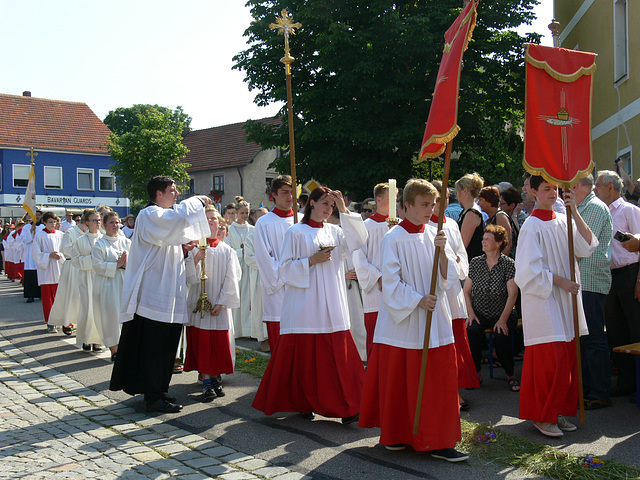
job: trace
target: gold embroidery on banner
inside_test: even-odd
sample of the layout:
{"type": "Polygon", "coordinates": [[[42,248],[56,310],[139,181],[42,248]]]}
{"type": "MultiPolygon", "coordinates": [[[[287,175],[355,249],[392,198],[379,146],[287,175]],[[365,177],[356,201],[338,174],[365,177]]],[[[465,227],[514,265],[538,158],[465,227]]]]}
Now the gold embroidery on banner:
{"type": "Polygon", "coordinates": [[[529,52],[529,44],[527,44],[525,56],[526,62],[539,69],[542,69],[553,78],[559,81],[567,83],[574,82],[584,75],[592,75],[596,69],[595,61],[590,67],[580,67],[577,71],[570,74],[564,74],[557,71],[550,66],[547,61],[536,60],[529,52]]]}

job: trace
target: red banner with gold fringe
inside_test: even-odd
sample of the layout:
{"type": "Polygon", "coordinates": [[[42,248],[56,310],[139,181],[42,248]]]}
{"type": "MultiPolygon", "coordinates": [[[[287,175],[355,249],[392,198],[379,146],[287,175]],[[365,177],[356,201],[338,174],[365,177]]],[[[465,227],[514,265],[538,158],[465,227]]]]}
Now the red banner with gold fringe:
{"type": "Polygon", "coordinates": [[[463,54],[467,47],[472,35],[476,22],[476,16],[477,0],[471,0],[445,34],[445,45],[432,100],[419,158],[419,162],[423,161],[428,158],[436,158],[444,152],[446,143],[450,142],[456,136],[460,129],[457,124],[458,114],[458,101],[460,77],[463,54]]]}
{"type": "Polygon", "coordinates": [[[558,186],[573,185],[581,178],[589,174],[593,168],[592,153],[591,128],[593,73],[596,68],[595,62],[596,54],[555,47],[549,47],[529,43],[526,49],[526,83],[524,168],[530,173],[543,176],[548,182],[558,186]]]}

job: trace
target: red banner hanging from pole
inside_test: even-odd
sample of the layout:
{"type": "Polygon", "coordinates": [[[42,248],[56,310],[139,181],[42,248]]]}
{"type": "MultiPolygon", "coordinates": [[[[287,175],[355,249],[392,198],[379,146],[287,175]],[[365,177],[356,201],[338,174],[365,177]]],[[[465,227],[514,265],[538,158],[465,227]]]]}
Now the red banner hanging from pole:
{"type": "Polygon", "coordinates": [[[463,54],[467,47],[472,35],[476,22],[477,0],[471,0],[457,18],[445,34],[445,45],[432,100],[420,154],[418,162],[421,162],[428,158],[436,158],[444,152],[446,143],[450,142],[456,136],[460,129],[457,124],[459,87],[463,54]]]}
{"type": "Polygon", "coordinates": [[[526,50],[525,144],[523,166],[529,173],[542,176],[550,183],[560,186],[576,184],[577,180],[588,175],[593,168],[591,130],[593,73],[596,68],[595,62],[596,54],[553,47],[548,47],[529,43],[526,50]]]}

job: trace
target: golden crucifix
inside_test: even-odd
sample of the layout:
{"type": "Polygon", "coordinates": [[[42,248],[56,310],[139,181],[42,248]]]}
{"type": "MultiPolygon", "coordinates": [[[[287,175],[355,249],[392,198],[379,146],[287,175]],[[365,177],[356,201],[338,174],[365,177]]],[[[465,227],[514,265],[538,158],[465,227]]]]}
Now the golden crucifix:
{"type": "Polygon", "coordinates": [[[280,61],[285,64],[287,93],[288,117],[290,148],[291,174],[294,197],[293,207],[294,213],[294,223],[297,223],[297,184],[296,173],[295,150],[292,100],[291,71],[290,66],[294,59],[290,54],[289,43],[289,35],[295,34],[295,30],[302,27],[301,23],[293,21],[293,17],[289,15],[286,9],[282,9],[281,17],[276,17],[276,22],[269,25],[270,30],[277,29],[279,34],[283,34],[285,41],[285,55],[280,61]]]}
{"type": "Polygon", "coordinates": [[[33,147],[31,147],[29,152],[26,155],[30,157],[31,159],[31,164],[35,164],[34,157],[38,156],[38,153],[34,151],[33,147]]]}

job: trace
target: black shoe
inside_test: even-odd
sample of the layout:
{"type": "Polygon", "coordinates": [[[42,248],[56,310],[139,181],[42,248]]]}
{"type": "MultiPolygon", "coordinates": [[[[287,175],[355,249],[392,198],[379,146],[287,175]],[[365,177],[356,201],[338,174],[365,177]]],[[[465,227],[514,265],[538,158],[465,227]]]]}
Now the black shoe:
{"type": "Polygon", "coordinates": [[[468,460],[469,456],[465,454],[459,452],[453,448],[448,448],[446,449],[434,450],[429,452],[432,457],[445,460],[453,463],[468,460]]]}
{"type": "Polygon", "coordinates": [[[216,397],[216,393],[214,391],[213,386],[209,383],[208,383],[203,386],[203,398],[205,402],[210,402],[216,397]]]}
{"type": "Polygon", "coordinates": [[[301,418],[308,420],[313,420],[315,416],[313,412],[305,412],[300,414],[301,418]]]}
{"type": "Polygon", "coordinates": [[[101,346],[97,344],[93,344],[92,348],[93,352],[102,352],[103,350],[101,346]]]}
{"type": "Polygon", "coordinates": [[[354,415],[354,416],[342,418],[342,422],[344,425],[348,425],[358,421],[359,417],[359,413],[358,413],[354,415]]]}
{"type": "Polygon", "coordinates": [[[27,299],[26,302],[27,303],[33,303],[35,301],[33,297],[31,297],[27,299]]]}
{"type": "Polygon", "coordinates": [[[466,412],[470,410],[470,406],[466,401],[464,402],[459,404],[460,406],[460,411],[462,411],[466,412]]]}
{"type": "Polygon", "coordinates": [[[111,362],[114,363],[115,363],[117,355],[117,353],[115,353],[111,355],[111,362]]]}
{"type": "Polygon", "coordinates": [[[162,393],[163,398],[164,398],[167,402],[174,403],[176,402],[176,398],[168,395],[166,393],[162,393]]]}
{"type": "Polygon", "coordinates": [[[183,409],[182,405],[177,405],[170,402],[163,398],[160,398],[154,402],[147,405],[147,412],[174,413],[178,413],[183,409]]]}
{"type": "Polygon", "coordinates": [[[82,350],[85,352],[91,352],[91,350],[92,346],[89,344],[83,344],[82,346],[82,350]]]}
{"type": "Polygon", "coordinates": [[[219,383],[219,382],[214,381],[212,384],[212,387],[218,397],[223,397],[226,395],[225,394],[222,387],[219,383]]]}

